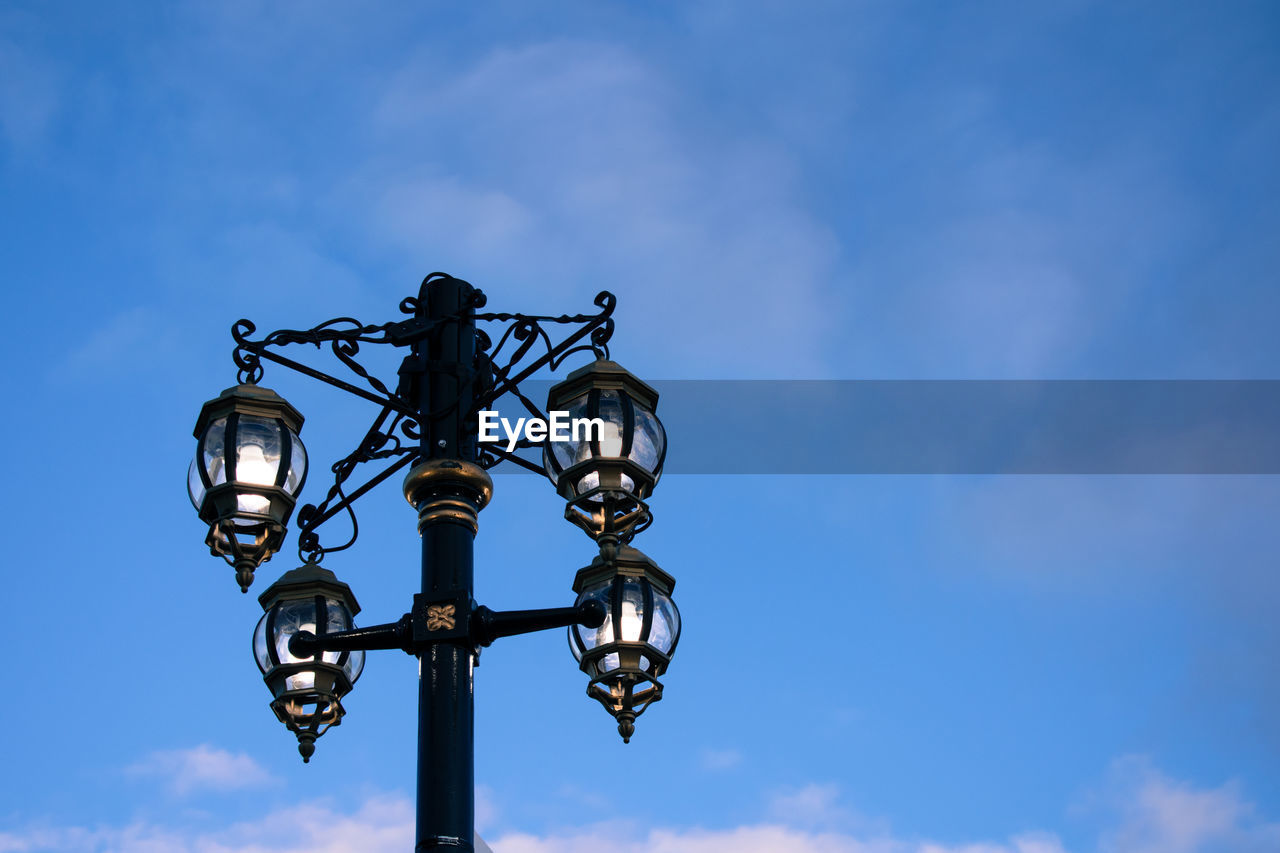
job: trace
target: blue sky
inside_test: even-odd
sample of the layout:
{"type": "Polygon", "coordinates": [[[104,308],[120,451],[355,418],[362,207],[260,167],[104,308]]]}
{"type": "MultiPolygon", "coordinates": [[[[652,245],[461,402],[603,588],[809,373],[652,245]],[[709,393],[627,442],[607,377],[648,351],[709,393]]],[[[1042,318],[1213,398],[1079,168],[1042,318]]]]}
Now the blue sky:
{"type": "MultiPolygon", "coordinates": [[[[228,326],[243,315],[262,328],[303,327],[340,314],[382,323],[427,272],[442,268],[484,288],[495,311],[584,312],[599,288],[619,295],[614,357],[647,378],[1277,379],[1280,242],[1280,17],[1268,3],[486,3],[246,3],[7,3],[0,12],[0,235],[11,329],[0,344],[12,406],[1,427],[8,454],[6,683],[0,851],[264,853],[405,849],[411,836],[416,663],[399,653],[372,654],[341,727],[327,734],[307,767],[272,714],[249,648],[258,605],[206,551],[183,486],[198,406],[234,381],[228,326]]],[[[1280,486],[1273,477],[741,476],[664,478],[652,502],[657,522],[636,543],[675,576],[685,628],[663,698],[625,747],[585,686],[560,633],[496,643],[477,669],[479,828],[497,852],[1213,853],[1280,849],[1280,735],[1276,673],[1280,486]]],[[[503,475],[477,541],[478,598],[494,608],[563,605],[591,550],[544,481],[503,475]]],[[[418,575],[413,513],[392,485],[361,500],[359,545],[327,562],[359,595],[364,625],[402,614],[418,575]]],[[[373,414],[361,403],[269,366],[264,382],[303,410],[314,469],[306,500],[373,414]]],[[[292,541],[259,583],[292,568],[292,541]]],[[[395,354],[369,354],[391,376],[395,354]]]]}

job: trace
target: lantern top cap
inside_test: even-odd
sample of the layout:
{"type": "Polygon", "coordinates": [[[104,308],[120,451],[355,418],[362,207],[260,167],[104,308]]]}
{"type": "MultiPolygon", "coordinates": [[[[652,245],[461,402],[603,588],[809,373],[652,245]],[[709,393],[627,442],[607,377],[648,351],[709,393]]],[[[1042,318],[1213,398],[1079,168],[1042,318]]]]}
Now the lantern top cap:
{"type": "Polygon", "coordinates": [[[259,597],[259,602],[265,611],[271,608],[278,600],[286,598],[302,598],[318,594],[342,599],[348,606],[353,616],[361,611],[352,590],[333,573],[314,562],[309,562],[284,574],[268,587],[259,597]]]}
{"type": "Polygon", "coordinates": [[[285,399],[269,388],[250,384],[241,384],[224,390],[218,397],[208,401],[203,405],[193,434],[198,439],[210,423],[233,412],[283,419],[288,427],[295,433],[300,432],[304,419],[303,415],[285,399]]]}
{"type": "Polygon", "coordinates": [[[573,584],[574,592],[579,593],[587,586],[606,577],[617,575],[639,577],[647,577],[670,596],[676,583],[674,577],[661,568],[649,557],[638,549],[628,545],[619,545],[616,559],[609,561],[600,553],[590,565],[579,570],[573,584]]]}
{"type": "Polygon", "coordinates": [[[601,358],[573,371],[563,380],[551,388],[548,395],[549,408],[552,401],[568,401],[593,388],[624,390],[638,402],[651,411],[656,411],[659,395],[655,389],[615,362],[601,358]]]}

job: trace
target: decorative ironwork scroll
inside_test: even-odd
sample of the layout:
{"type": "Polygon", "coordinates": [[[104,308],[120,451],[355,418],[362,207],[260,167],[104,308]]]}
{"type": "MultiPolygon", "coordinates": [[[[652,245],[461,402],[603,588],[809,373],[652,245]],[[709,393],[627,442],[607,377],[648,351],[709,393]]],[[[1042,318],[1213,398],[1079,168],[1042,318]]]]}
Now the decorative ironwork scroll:
{"type": "MultiPolygon", "coordinates": [[[[402,299],[398,309],[410,319],[370,326],[350,317],[335,318],[308,329],[278,329],[254,341],[256,325],[243,318],[231,327],[236,346],[232,354],[240,383],[257,384],[262,376],[264,359],[324,382],[379,406],[379,413],[356,448],[331,466],[334,480],[323,500],[302,506],[297,513],[299,552],[303,559],[319,562],[325,553],[347,549],[358,539],[358,523],[352,504],[366,492],[422,457],[420,414],[403,386],[393,390],[357,361],[362,345],[371,344],[412,347],[431,337],[437,329],[485,306],[486,298],[479,290],[464,312],[433,321],[426,316],[426,294],[429,283],[446,274],[434,272],[423,280],[418,296],[402,299]],[[337,361],[363,383],[358,385],[281,354],[277,349],[304,343],[320,349],[326,344],[337,361]],[[351,524],[351,536],[342,545],[321,547],[317,530],[323,523],[344,512],[351,524]],[[353,490],[345,486],[361,464],[394,460],[353,490]]],[[[536,417],[546,417],[541,408],[520,391],[519,384],[544,368],[555,370],[574,354],[589,352],[598,358],[608,358],[616,296],[603,290],[593,299],[599,313],[555,316],[505,313],[473,313],[475,322],[504,325],[495,347],[488,332],[476,328],[476,393],[466,417],[474,424],[477,413],[509,393],[536,417]],[[550,326],[578,326],[559,341],[553,341],[550,326]]],[[[488,443],[479,449],[477,463],[489,469],[505,460],[540,473],[541,467],[488,443]]],[[[533,442],[521,439],[516,448],[535,447],[533,442]]]]}

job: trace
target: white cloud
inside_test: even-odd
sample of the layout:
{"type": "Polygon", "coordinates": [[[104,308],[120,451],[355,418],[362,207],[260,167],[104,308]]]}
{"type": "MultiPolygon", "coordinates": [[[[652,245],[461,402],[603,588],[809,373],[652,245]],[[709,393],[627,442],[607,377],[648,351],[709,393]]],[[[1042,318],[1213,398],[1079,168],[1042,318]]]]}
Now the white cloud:
{"type": "Polygon", "coordinates": [[[439,268],[463,270],[471,281],[537,287],[538,299],[553,306],[603,287],[619,292],[628,328],[660,323],[673,375],[707,377],[726,365],[761,375],[820,375],[822,338],[830,329],[820,303],[829,289],[838,250],[836,238],[803,204],[794,161],[779,145],[719,127],[682,102],[681,88],[636,54],[616,45],[584,41],[559,41],[493,51],[460,73],[443,73],[434,54],[409,63],[385,90],[376,112],[380,152],[351,180],[342,209],[367,208],[371,237],[416,257],[432,257],[439,268]],[[756,345],[767,334],[775,343],[767,348],[756,345]]]}
{"type": "Polygon", "coordinates": [[[188,749],[157,751],[126,769],[128,775],[160,777],[165,780],[171,791],[180,796],[202,790],[225,791],[262,786],[269,783],[272,778],[252,757],[242,753],[233,753],[204,744],[188,749]]]}
{"type": "Polygon", "coordinates": [[[429,240],[447,245],[458,251],[479,256],[502,251],[532,235],[532,215],[524,205],[503,191],[470,185],[455,176],[413,178],[397,182],[385,188],[378,202],[378,218],[408,241],[429,240]]]}
{"type": "Polygon", "coordinates": [[[731,769],[740,765],[743,760],[743,755],[739,750],[731,748],[723,749],[717,749],[703,748],[699,753],[699,762],[702,769],[710,771],[721,771],[731,769]]]}
{"type": "Polygon", "coordinates": [[[1065,853],[1065,849],[1057,838],[1051,835],[1036,834],[1015,837],[1006,844],[983,843],[971,844],[964,844],[957,846],[941,845],[927,842],[910,849],[914,853],[1065,853]]]}
{"type": "Polygon", "coordinates": [[[770,815],[781,822],[802,826],[828,826],[847,822],[851,817],[850,812],[839,804],[840,794],[838,786],[831,784],[810,784],[797,789],[775,793],[769,800],[767,810],[770,815]]]}
{"type": "MultiPolygon", "coordinates": [[[[196,853],[386,853],[401,853],[414,845],[414,818],[411,801],[401,795],[371,795],[350,814],[336,809],[324,801],[276,810],[259,819],[208,830],[173,827],[137,822],[122,827],[70,828],[37,827],[15,832],[0,832],[0,853],[196,853]]],[[[477,853],[492,853],[482,839],[477,839],[477,853]]]]}
{"type": "Polygon", "coordinates": [[[863,842],[839,834],[814,834],[781,826],[755,826],[716,831],[695,829],[682,831],[662,830],[639,831],[632,827],[609,824],[597,827],[541,837],[525,834],[511,834],[494,839],[493,845],[496,853],[596,853],[607,850],[611,853],[780,853],[890,853],[897,850],[891,843],[863,842]]]}
{"type": "Polygon", "coordinates": [[[526,834],[512,834],[494,840],[495,853],[598,853],[604,849],[614,853],[781,853],[948,853],[1066,853],[1059,841],[1051,836],[1020,836],[1006,843],[982,843],[954,846],[873,836],[861,838],[846,833],[805,831],[781,825],[759,825],[720,830],[689,829],[637,831],[634,827],[608,824],[572,832],[539,837],[526,834]]]}
{"type": "Polygon", "coordinates": [[[239,69],[260,59],[279,75],[299,74],[328,38],[348,38],[330,15],[294,17],[258,3],[238,3],[233,11],[192,9],[191,37],[164,43],[157,63],[171,69],[162,80],[138,83],[153,99],[184,103],[182,114],[164,116],[180,157],[163,147],[142,180],[166,216],[155,224],[150,263],[186,297],[205,292],[281,302],[335,306],[321,316],[350,311],[369,292],[411,294],[416,278],[401,280],[399,270],[447,269],[495,295],[491,309],[543,313],[589,311],[595,291],[608,288],[619,294],[618,356],[631,365],[642,351],[668,376],[821,376],[830,373],[822,352],[839,330],[826,303],[833,290],[840,247],[834,228],[813,210],[797,154],[756,122],[743,126],[703,102],[662,60],[605,40],[557,40],[489,50],[475,58],[446,63],[430,44],[397,72],[341,78],[341,92],[312,115],[298,116],[271,100],[271,88],[240,92],[244,79],[214,79],[189,57],[211,55],[239,69]],[[648,334],[663,329],[663,347],[634,346],[625,339],[648,334]],[[311,156],[320,141],[335,147],[328,158],[311,156]]]}
{"type": "MultiPolygon", "coordinates": [[[[1047,832],[1022,832],[1002,840],[943,843],[892,833],[884,829],[814,829],[796,825],[814,816],[848,815],[833,786],[813,785],[773,797],[772,806],[796,810],[789,818],[729,828],[673,827],[646,828],[631,822],[610,822],[537,834],[508,830],[490,843],[497,853],[749,853],[1068,853],[1058,836],[1047,832]]],[[[377,794],[369,797],[352,810],[340,810],[327,800],[278,809],[258,819],[209,829],[136,822],[117,827],[54,827],[39,825],[0,833],[0,853],[206,853],[398,853],[412,845],[414,819],[411,800],[398,794],[377,794]]],[[[1103,789],[1093,795],[1093,804],[1115,816],[1091,848],[1103,853],[1260,853],[1280,849],[1280,825],[1260,818],[1234,784],[1205,789],[1164,776],[1142,758],[1127,758],[1116,762],[1103,789]]]]}
{"type": "Polygon", "coordinates": [[[122,827],[31,829],[24,832],[0,834],[0,853],[84,853],[89,850],[111,853],[352,853],[390,853],[411,847],[413,836],[413,815],[408,799],[394,796],[376,796],[366,799],[356,811],[346,815],[325,804],[309,804],[273,811],[261,819],[210,830],[186,829],[139,822],[122,827]]]}
{"type": "Polygon", "coordinates": [[[1172,779],[1155,769],[1145,757],[1127,757],[1116,762],[1111,771],[1108,791],[1103,795],[1108,806],[1119,814],[1119,824],[1102,837],[1099,847],[1101,853],[1204,853],[1222,851],[1234,853],[1259,853],[1280,849],[1280,823],[1272,823],[1258,817],[1252,804],[1244,799],[1238,785],[1230,782],[1216,788],[1197,788],[1187,783],[1172,779]]]}

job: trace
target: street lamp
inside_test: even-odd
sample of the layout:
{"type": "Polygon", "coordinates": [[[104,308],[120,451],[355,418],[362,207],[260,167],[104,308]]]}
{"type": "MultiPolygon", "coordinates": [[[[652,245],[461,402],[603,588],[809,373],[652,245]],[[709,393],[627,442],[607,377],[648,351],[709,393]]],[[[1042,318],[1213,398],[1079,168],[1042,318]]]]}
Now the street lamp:
{"type": "Polygon", "coordinates": [[[607,615],[599,627],[574,626],[569,629],[570,646],[583,671],[592,679],[587,690],[618,722],[618,730],[625,743],[630,741],[636,717],[662,697],[662,686],[658,679],[666,670],[680,635],[680,615],[671,595],[675,580],[636,548],[622,546],[613,557],[603,553],[588,566],[579,571],[573,584],[579,606],[589,601],[599,601],[607,615]]]}
{"type": "Polygon", "coordinates": [[[600,421],[598,429],[583,431],[566,442],[548,442],[542,450],[546,474],[567,502],[566,518],[602,544],[616,544],[619,539],[628,539],[648,526],[652,519],[643,500],[651,494],[662,472],[666,451],[666,433],[656,415],[658,393],[615,362],[601,358],[577,370],[549,390],[547,411],[568,411],[570,420],[600,421]]]}
{"type": "Polygon", "coordinates": [[[280,548],[297,495],[306,480],[307,456],[299,435],[304,417],[272,390],[244,383],[226,390],[202,407],[194,432],[198,445],[188,472],[188,493],[201,518],[209,527],[206,543],[214,555],[224,557],[236,570],[236,579],[246,593],[256,569],[280,548]]]}
{"type": "Polygon", "coordinates": [[[189,495],[207,529],[208,548],[234,565],[241,590],[247,590],[258,567],[280,549],[298,494],[306,478],[307,457],[299,435],[304,418],[277,394],[259,385],[265,360],[288,367],[376,405],[378,414],[353,451],[330,466],[335,478],[321,501],[298,508],[298,548],[303,564],[275,581],[259,598],[264,613],[254,634],[254,654],[272,696],[271,709],[297,738],[304,761],[311,760],[317,738],[343,718],[342,700],[362,672],[365,651],[398,648],[420,659],[416,850],[473,850],[474,824],[473,670],[479,649],[502,637],[568,626],[572,651],[590,680],[587,692],[615,716],[625,742],[633,736],[635,718],[663,695],[660,682],[679,638],[681,618],[671,597],[674,579],[628,543],[653,521],[647,503],[666,460],[666,434],[656,415],[658,393],[608,358],[616,299],[606,291],[596,295],[597,314],[550,316],[478,312],[486,297],[464,281],[435,272],[399,307],[409,318],[371,326],[343,317],[303,330],[279,330],[254,340],[254,324],[242,319],[232,326],[239,384],[203,406],[196,425],[197,451],[188,474],[189,495]],[[504,462],[548,475],[566,504],[565,517],[593,538],[599,554],[573,581],[577,600],[572,607],[496,612],[474,602],[473,555],[479,515],[494,494],[488,469],[504,462]],[[360,609],[349,587],[320,564],[323,557],[353,546],[359,533],[353,504],[365,493],[401,471],[406,499],[416,508],[422,545],[421,586],[409,611],[393,622],[358,629],[352,620],[360,609]],[[511,448],[480,441],[479,416],[509,394],[545,420],[518,385],[543,368],[554,370],[578,352],[595,358],[552,389],[547,411],[586,421],[586,435],[519,439],[511,448]],[[391,345],[406,351],[393,390],[357,360],[362,345],[391,345]],[[277,351],[293,344],[325,345],[355,379],[341,379],[277,351]],[[343,543],[321,545],[318,529],[336,517],[349,520],[351,534],[343,543]],[[356,487],[348,482],[366,464],[383,467],[356,487]],[[476,323],[501,324],[496,344],[476,323]],[[572,327],[557,343],[547,329],[553,325],[572,327]],[[520,454],[540,450],[541,466],[520,454]]]}
{"type": "Polygon", "coordinates": [[[360,608],[350,588],[332,573],[312,561],[282,576],[258,598],[265,611],[254,632],[254,654],[265,681],[273,696],[271,707],[280,721],[296,735],[304,762],[308,762],[315,749],[315,740],[332,726],[339,724],[344,713],[340,699],[351,690],[364,667],[364,650],[323,651],[296,655],[289,644],[301,631],[320,638],[354,629],[353,618],[360,608]]]}

